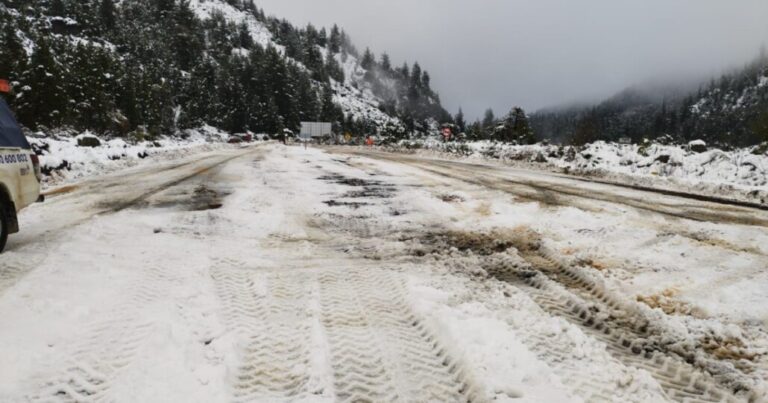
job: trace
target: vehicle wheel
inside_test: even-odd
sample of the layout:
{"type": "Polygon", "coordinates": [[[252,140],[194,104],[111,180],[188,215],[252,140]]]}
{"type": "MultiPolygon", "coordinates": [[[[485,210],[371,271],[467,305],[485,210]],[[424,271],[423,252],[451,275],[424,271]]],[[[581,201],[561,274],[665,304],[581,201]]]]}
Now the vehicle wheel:
{"type": "Polygon", "coordinates": [[[8,226],[7,207],[5,201],[0,194],[0,254],[3,251],[7,241],[8,235],[8,226]]]}

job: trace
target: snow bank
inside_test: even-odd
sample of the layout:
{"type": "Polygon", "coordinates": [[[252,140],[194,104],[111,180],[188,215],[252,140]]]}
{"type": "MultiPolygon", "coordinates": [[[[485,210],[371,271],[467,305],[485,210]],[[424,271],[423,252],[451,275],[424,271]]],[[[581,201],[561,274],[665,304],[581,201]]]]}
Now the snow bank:
{"type": "Polygon", "coordinates": [[[152,141],[142,141],[131,143],[119,138],[105,139],[89,132],[73,135],[65,133],[46,133],[38,132],[29,138],[30,143],[40,158],[41,168],[43,172],[43,186],[47,187],[77,180],[81,178],[98,175],[139,164],[142,160],[159,158],[174,159],[196,152],[227,147],[228,134],[209,126],[205,126],[198,129],[185,131],[173,137],[165,137],[152,141]],[[96,138],[98,146],[92,147],[79,145],[84,138],[96,138]]]}
{"type": "Polygon", "coordinates": [[[703,147],[699,143],[683,146],[654,144],[632,145],[598,142],[581,147],[546,145],[514,145],[485,141],[458,143],[445,143],[432,139],[414,141],[402,141],[395,145],[387,147],[388,151],[410,152],[459,158],[500,160],[506,164],[527,168],[543,169],[558,172],[600,178],[613,182],[671,190],[720,196],[764,204],[768,203],[768,153],[755,148],[738,149],[733,151],[710,149],[703,152],[695,152],[693,146],[703,147]]]}

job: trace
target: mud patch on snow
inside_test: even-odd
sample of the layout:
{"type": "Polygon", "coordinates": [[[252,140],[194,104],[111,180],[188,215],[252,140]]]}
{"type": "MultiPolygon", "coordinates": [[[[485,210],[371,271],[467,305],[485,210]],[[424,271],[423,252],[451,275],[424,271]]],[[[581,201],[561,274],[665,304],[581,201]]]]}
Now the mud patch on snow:
{"type": "MultiPolygon", "coordinates": [[[[578,264],[592,268],[599,271],[607,271],[611,265],[607,262],[594,257],[583,257],[578,260],[578,264]]],[[[565,251],[570,253],[570,251],[565,251]]],[[[570,254],[566,253],[564,254],[570,254]]]]}
{"type": "Polygon", "coordinates": [[[361,190],[357,190],[348,192],[342,195],[341,198],[352,199],[375,198],[384,199],[393,198],[394,188],[378,187],[365,187],[361,190]]]}
{"type": "MultiPolygon", "coordinates": [[[[198,212],[212,210],[218,210],[224,206],[224,199],[232,193],[230,191],[216,188],[208,184],[203,183],[193,187],[179,187],[171,188],[152,196],[145,200],[138,200],[130,207],[139,208],[172,208],[184,211],[198,212]]],[[[117,205],[123,208],[127,203],[118,203],[109,204],[102,204],[102,207],[111,208],[111,205],[117,205]]]]}
{"type": "Polygon", "coordinates": [[[677,235],[694,240],[702,244],[723,249],[731,250],[736,252],[753,254],[758,255],[765,255],[762,251],[754,247],[750,247],[740,246],[728,241],[716,237],[704,231],[697,232],[678,232],[677,235]]]}
{"type": "MultiPolygon", "coordinates": [[[[396,190],[396,186],[377,180],[373,180],[357,178],[352,178],[337,174],[330,174],[319,177],[319,180],[352,187],[357,189],[349,191],[339,196],[338,199],[388,199],[394,197],[396,190]]],[[[354,208],[358,208],[362,206],[369,205],[369,203],[359,202],[352,202],[333,200],[323,202],[331,207],[342,206],[346,206],[354,208]]]]}
{"type": "Polygon", "coordinates": [[[706,337],[701,341],[704,350],[722,360],[741,360],[754,361],[759,358],[760,355],[749,349],[747,347],[742,340],[730,337],[723,338],[721,337],[706,337]]]}
{"type": "Polygon", "coordinates": [[[327,201],[322,202],[330,207],[349,207],[353,209],[358,209],[365,206],[369,206],[369,203],[361,202],[349,202],[333,200],[327,200],[327,201]]]}
{"type": "Polygon", "coordinates": [[[71,193],[79,189],[79,185],[68,185],[59,187],[43,192],[42,194],[47,197],[61,195],[71,193]]]}
{"type": "Polygon", "coordinates": [[[437,197],[444,202],[449,203],[462,203],[466,201],[466,199],[459,195],[453,194],[441,194],[437,197]]]}
{"type": "Polygon", "coordinates": [[[519,227],[509,230],[497,230],[489,232],[447,231],[428,233],[417,238],[411,237],[403,237],[400,241],[418,241],[410,252],[418,257],[430,254],[440,254],[452,249],[481,256],[489,256],[507,251],[513,248],[519,251],[532,251],[538,249],[541,238],[527,227],[519,227]]]}
{"type": "Polygon", "coordinates": [[[227,194],[210,188],[204,184],[200,184],[194,191],[192,198],[192,204],[189,210],[196,211],[215,210],[223,207],[223,199],[227,194]]]}
{"type": "Polygon", "coordinates": [[[475,212],[479,215],[483,217],[487,217],[492,215],[492,211],[490,203],[484,202],[483,201],[475,210],[475,212]]]}
{"type": "Polygon", "coordinates": [[[670,288],[656,294],[648,296],[637,296],[637,301],[646,305],[653,309],[661,309],[666,315],[686,315],[702,319],[706,317],[704,312],[688,303],[681,301],[677,298],[680,291],[674,288],[670,288]]]}
{"type": "Polygon", "coordinates": [[[318,179],[325,181],[347,186],[358,187],[365,187],[380,186],[384,184],[380,181],[355,178],[350,178],[342,175],[336,174],[330,174],[319,177],[318,179]]]}

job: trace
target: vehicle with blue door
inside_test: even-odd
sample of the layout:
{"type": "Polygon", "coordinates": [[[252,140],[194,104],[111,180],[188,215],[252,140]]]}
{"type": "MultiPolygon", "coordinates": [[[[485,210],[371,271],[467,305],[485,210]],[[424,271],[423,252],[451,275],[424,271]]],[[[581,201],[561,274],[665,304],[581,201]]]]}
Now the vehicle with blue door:
{"type": "MultiPolygon", "coordinates": [[[[4,249],[9,235],[19,231],[18,212],[37,201],[41,201],[40,190],[41,171],[38,157],[32,149],[4,98],[0,95],[0,253],[4,249]]],[[[0,79],[0,89],[8,87],[6,82],[0,79]]]]}

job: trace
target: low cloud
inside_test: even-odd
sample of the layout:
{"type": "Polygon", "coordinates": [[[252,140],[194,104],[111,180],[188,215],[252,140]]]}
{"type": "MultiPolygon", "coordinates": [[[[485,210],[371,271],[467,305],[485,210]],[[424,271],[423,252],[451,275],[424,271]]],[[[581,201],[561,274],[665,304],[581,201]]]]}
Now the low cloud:
{"type": "Polygon", "coordinates": [[[744,64],[758,53],[760,46],[768,41],[768,0],[649,0],[639,1],[607,0],[326,0],[259,0],[258,4],[268,13],[303,25],[310,21],[317,26],[329,26],[336,22],[350,34],[359,48],[369,46],[378,54],[386,50],[396,63],[419,61],[429,71],[446,107],[454,113],[461,105],[469,117],[479,117],[485,108],[492,107],[500,115],[514,105],[520,105],[531,111],[543,107],[582,100],[594,100],[608,96],[627,86],[652,80],[704,78],[744,64]]]}

